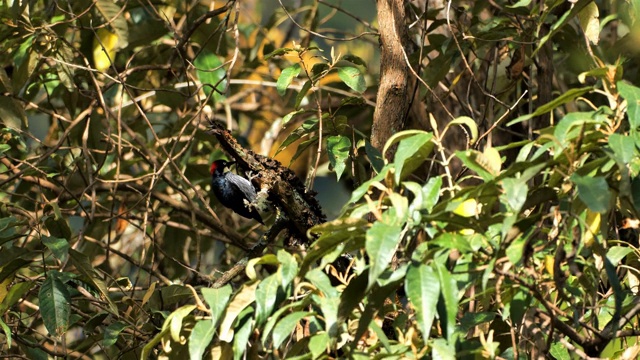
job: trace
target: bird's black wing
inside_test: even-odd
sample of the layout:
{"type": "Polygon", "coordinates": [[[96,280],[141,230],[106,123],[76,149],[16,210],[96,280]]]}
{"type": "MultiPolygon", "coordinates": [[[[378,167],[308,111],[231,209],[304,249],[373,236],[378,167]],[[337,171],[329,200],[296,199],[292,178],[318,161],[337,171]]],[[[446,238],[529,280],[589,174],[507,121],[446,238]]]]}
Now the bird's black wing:
{"type": "Polygon", "coordinates": [[[239,214],[247,218],[256,220],[263,224],[263,221],[258,211],[253,207],[245,203],[245,200],[250,203],[254,202],[257,196],[255,189],[249,180],[228,171],[225,175],[228,185],[233,189],[235,194],[238,191],[243,194],[243,199],[239,199],[242,204],[236,205],[234,210],[239,214]]]}

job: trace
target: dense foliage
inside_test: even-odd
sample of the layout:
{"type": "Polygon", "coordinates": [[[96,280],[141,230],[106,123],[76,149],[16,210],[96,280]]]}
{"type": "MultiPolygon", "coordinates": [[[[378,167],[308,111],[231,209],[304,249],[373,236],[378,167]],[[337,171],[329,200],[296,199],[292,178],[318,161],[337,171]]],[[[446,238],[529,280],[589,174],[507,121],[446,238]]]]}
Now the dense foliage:
{"type": "Polygon", "coordinates": [[[38,360],[56,356],[75,358],[370,358],[585,358],[592,356],[631,359],[640,354],[640,247],[640,87],[637,41],[640,36],[640,4],[635,1],[415,1],[405,4],[407,34],[416,48],[403,54],[411,67],[414,93],[406,126],[377,150],[370,140],[379,64],[374,1],[299,1],[296,7],[280,1],[50,1],[0,1],[0,122],[0,352],[38,360]],[[292,166],[310,188],[320,175],[342,180],[316,196],[321,200],[336,196],[338,186],[349,186],[349,199],[333,219],[309,229],[306,243],[289,244],[285,232],[275,241],[252,247],[267,230],[224,209],[209,194],[209,163],[226,155],[208,129],[207,117],[225,123],[247,147],[292,166]]]}

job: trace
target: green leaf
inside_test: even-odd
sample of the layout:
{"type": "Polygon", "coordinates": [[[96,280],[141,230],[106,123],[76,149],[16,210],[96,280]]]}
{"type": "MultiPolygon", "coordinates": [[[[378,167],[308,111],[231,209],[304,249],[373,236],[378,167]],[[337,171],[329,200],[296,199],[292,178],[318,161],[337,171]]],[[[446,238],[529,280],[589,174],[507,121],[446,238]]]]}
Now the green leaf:
{"type": "Polygon", "coordinates": [[[441,326],[445,331],[447,340],[452,344],[454,341],[453,336],[454,336],[456,324],[456,318],[458,310],[458,290],[456,282],[444,265],[438,263],[434,263],[434,269],[438,277],[438,280],[440,284],[440,290],[444,304],[445,314],[441,314],[440,320],[441,326]]]}
{"type": "Polygon", "coordinates": [[[526,201],[528,193],[528,187],[525,181],[521,179],[510,178],[506,178],[502,180],[502,185],[504,192],[501,197],[503,203],[507,204],[513,213],[519,213],[523,206],[526,201]]]}
{"type": "Polygon", "coordinates": [[[354,203],[361,199],[369,190],[373,183],[378,183],[387,176],[388,172],[391,170],[391,166],[384,166],[380,172],[371,179],[361,185],[353,191],[349,203],[354,203]]]}
{"type": "Polygon", "coordinates": [[[256,291],[259,282],[252,283],[245,283],[235,295],[228,305],[223,319],[220,325],[219,340],[231,343],[233,341],[234,331],[232,327],[236,319],[245,308],[255,301],[256,291]]]}
{"type": "Polygon", "coordinates": [[[40,310],[44,324],[50,334],[54,336],[63,336],[66,332],[69,326],[71,297],[65,284],[56,277],[53,272],[50,272],[41,287],[38,295],[40,310]]]}
{"type": "Polygon", "coordinates": [[[422,79],[432,88],[436,88],[439,82],[443,80],[447,74],[451,71],[454,58],[451,52],[447,52],[445,53],[441,53],[440,55],[429,61],[423,73],[422,79]]]}
{"type": "Polygon", "coordinates": [[[103,339],[102,344],[106,347],[110,347],[116,344],[118,337],[123,330],[128,326],[122,322],[118,321],[109,325],[104,331],[103,339]]]}
{"type": "Polygon", "coordinates": [[[313,298],[317,304],[318,302],[322,311],[322,315],[325,325],[325,331],[332,337],[339,336],[339,326],[337,325],[338,319],[338,311],[340,303],[340,297],[325,297],[314,294],[313,298]]]}
{"type": "Polygon", "coordinates": [[[590,3],[578,13],[578,17],[580,25],[586,37],[592,44],[597,45],[599,41],[600,29],[599,13],[598,6],[593,2],[588,2],[590,3]]]}
{"type": "Polygon", "coordinates": [[[312,358],[315,359],[319,358],[321,355],[326,353],[329,348],[328,344],[329,345],[331,341],[327,333],[323,332],[313,335],[309,340],[308,347],[312,355],[312,358]]]}
{"type": "Polygon", "coordinates": [[[256,324],[259,325],[265,322],[272,312],[273,312],[277,297],[280,283],[277,274],[272,274],[260,282],[256,290],[256,324]]]}
{"type": "Polygon", "coordinates": [[[315,64],[314,64],[311,70],[311,76],[314,81],[316,81],[326,74],[326,71],[329,70],[329,65],[325,63],[317,63],[315,64]]]}
{"type": "Polygon", "coordinates": [[[296,110],[289,113],[282,118],[282,125],[286,125],[294,116],[305,112],[305,110],[303,109],[298,109],[300,110],[296,110]]]}
{"type": "Polygon", "coordinates": [[[175,284],[160,288],[160,294],[162,299],[165,306],[172,305],[182,302],[193,297],[193,293],[187,288],[181,285],[175,284]]]}
{"type": "MultiPolygon", "coordinates": [[[[420,132],[400,140],[395,156],[394,163],[396,168],[395,177],[396,184],[398,183],[404,178],[420,167],[429,156],[434,146],[432,133],[424,132],[420,132]]],[[[385,146],[385,151],[386,153],[387,146],[385,146]]]]}
{"type": "Polygon", "coordinates": [[[10,308],[18,302],[26,293],[32,289],[33,285],[33,281],[27,281],[23,282],[17,282],[11,286],[2,300],[0,304],[0,314],[4,314],[6,310],[10,308]]]}
{"type": "Polygon", "coordinates": [[[429,243],[434,245],[449,249],[455,249],[459,251],[464,254],[465,253],[472,252],[473,248],[471,246],[467,237],[461,234],[455,233],[447,232],[439,235],[429,243]]]}
{"type": "Polygon", "coordinates": [[[524,238],[519,237],[510,244],[506,250],[507,257],[512,264],[517,265],[521,260],[524,253],[524,249],[527,242],[524,238]]]}
{"type": "Polygon", "coordinates": [[[423,208],[430,212],[434,209],[433,208],[438,201],[440,197],[440,191],[442,184],[442,176],[437,176],[435,177],[431,177],[426,184],[422,187],[423,199],[423,208]]]}
{"type": "Polygon", "coordinates": [[[465,116],[461,116],[451,121],[446,125],[445,130],[454,125],[466,125],[469,129],[471,133],[470,135],[469,144],[474,144],[478,137],[478,128],[476,122],[472,118],[465,116]]]}
{"type": "Polygon", "coordinates": [[[608,142],[610,147],[613,151],[615,156],[616,161],[625,165],[630,163],[633,159],[638,157],[638,152],[637,154],[634,138],[615,133],[610,135],[608,142]]]}
{"type": "Polygon", "coordinates": [[[14,276],[15,273],[23,268],[28,264],[30,264],[33,260],[17,258],[9,261],[6,265],[2,266],[0,273],[0,282],[4,282],[8,278],[14,276]]]}
{"type": "Polygon", "coordinates": [[[625,246],[612,246],[607,252],[607,257],[611,262],[613,265],[617,267],[622,259],[623,259],[629,254],[633,252],[633,249],[629,247],[625,246]]]}
{"type": "Polygon", "coordinates": [[[45,225],[49,231],[52,236],[69,240],[71,239],[72,233],[70,228],[66,220],[63,216],[57,203],[55,202],[51,202],[44,208],[53,210],[53,215],[50,215],[45,218],[45,225]]]}
{"type": "Polygon", "coordinates": [[[375,284],[378,277],[387,267],[393,258],[396,248],[401,239],[402,226],[398,225],[389,225],[382,222],[376,222],[367,230],[365,246],[366,251],[369,256],[370,266],[368,288],[370,288],[375,284]]]}
{"type": "Polygon", "coordinates": [[[298,76],[301,70],[301,67],[299,63],[297,63],[284,69],[283,69],[277,81],[276,86],[278,93],[282,96],[285,94],[287,89],[295,77],[296,78],[298,76]]]}
{"type": "Polygon", "coordinates": [[[432,349],[432,359],[445,360],[453,360],[457,359],[456,354],[456,349],[454,345],[446,340],[442,338],[433,339],[431,343],[432,349]]]}
{"type": "Polygon", "coordinates": [[[224,59],[210,51],[204,48],[198,55],[194,62],[196,69],[196,73],[200,82],[203,86],[203,90],[208,97],[213,92],[212,96],[215,102],[218,102],[222,100],[226,97],[225,93],[227,84],[226,71],[223,65],[224,59]]]}
{"type": "Polygon", "coordinates": [[[343,220],[339,219],[318,225],[309,230],[309,234],[320,234],[320,237],[310,247],[300,266],[300,276],[304,275],[309,268],[318,260],[335,249],[340,244],[359,240],[364,237],[364,228],[367,224],[366,220],[355,218],[347,218],[343,220]]]}
{"type": "Polygon", "coordinates": [[[140,357],[141,360],[146,360],[152,352],[156,346],[169,332],[169,327],[163,327],[163,329],[154,336],[143,348],[140,357]]]}
{"type": "Polygon", "coordinates": [[[252,334],[252,318],[249,314],[242,319],[236,327],[234,336],[233,341],[233,348],[234,360],[240,360],[243,356],[248,347],[247,345],[251,334],[252,334]]]}
{"type": "Polygon", "coordinates": [[[229,299],[232,293],[232,289],[230,285],[225,285],[224,287],[218,288],[202,288],[201,291],[204,299],[210,307],[211,313],[212,326],[215,328],[217,325],[219,320],[227,305],[229,299]]]}
{"type": "Polygon", "coordinates": [[[548,41],[567,24],[570,20],[574,19],[577,15],[587,4],[593,2],[589,0],[577,0],[573,5],[570,11],[566,11],[551,27],[550,31],[544,36],[539,40],[538,45],[530,56],[530,58],[536,58],[537,52],[542,49],[544,44],[548,41]]]}
{"type": "Polygon", "coordinates": [[[337,69],[339,78],[349,87],[355,91],[359,93],[363,93],[366,89],[366,85],[364,77],[361,73],[360,70],[354,67],[342,67],[337,69]]]}
{"type": "Polygon", "coordinates": [[[312,85],[312,81],[311,80],[307,80],[303,85],[300,91],[296,97],[294,107],[295,109],[299,109],[300,105],[310,89],[311,89],[312,85]]]}
{"type": "Polygon", "coordinates": [[[512,5],[507,5],[508,8],[527,7],[528,7],[531,2],[531,0],[519,0],[519,1],[512,5]]]}
{"type": "Polygon", "coordinates": [[[606,213],[609,209],[611,198],[611,193],[607,182],[605,178],[600,176],[591,177],[589,176],[581,176],[576,173],[571,175],[571,179],[577,186],[578,197],[589,207],[589,209],[595,212],[606,213]]]}
{"type": "Polygon", "coordinates": [[[554,135],[563,148],[567,147],[570,141],[577,138],[587,124],[602,124],[606,123],[607,119],[606,115],[596,112],[573,112],[564,116],[556,126],[554,130],[554,135]]]}
{"type": "Polygon", "coordinates": [[[170,334],[173,341],[180,342],[181,338],[180,333],[183,331],[182,326],[184,318],[191,314],[197,307],[196,305],[184,305],[171,313],[167,318],[163,327],[168,326],[170,330],[170,334]]]}
{"type": "Polygon", "coordinates": [[[267,347],[267,341],[271,339],[271,333],[277,322],[282,314],[286,312],[287,313],[300,309],[308,305],[310,297],[306,297],[302,300],[295,301],[284,306],[277,310],[269,319],[263,328],[261,336],[261,342],[264,347],[267,347]]]}
{"type": "Polygon", "coordinates": [[[327,151],[329,159],[331,165],[334,169],[336,173],[338,182],[339,181],[346,167],[350,152],[351,148],[351,142],[349,138],[345,136],[331,136],[327,138],[327,151]]]}
{"type": "Polygon", "coordinates": [[[189,352],[191,360],[201,360],[210,343],[215,333],[216,327],[211,319],[204,319],[197,322],[194,326],[189,337],[189,352]]]}
{"type": "Polygon", "coordinates": [[[611,262],[607,255],[604,259],[604,265],[605,271],[614,294],[614,303],[615,309],[613,313],[612,323],[615,324],[617,323],[622,313],[622,304],[625,297],[625,293],[622,288],[615,266],[611,262]]]}
{"type": "Polygon", "coordinates": [[[298,264],[294,256],[284,250],[279,250],[277,254],[277,258],[280,263],[280,267],[278,269],[277,274],[280,281],[280,285],[282,289],[286,289],[292,282],[295,278],[297,274],[298,270],[298,264]]]}
{"type": "Polygon", "coordinates": [[[364,269],[362,273],[352,278],[340,296],[341,298],[338,316],[342,318],[347,318],[351,313],[360,303],[367,293],[367,286],[369,269],[364,269]]]}
{"type": "Polygon", "coordinates": [[[417,323],[422,333],[422,338],[425,343],[429,338],[433,321],[435,317],[438,299],[440,295],[440,285],[438,276],[431,267],[423,264],[417,264],[413,263],[409,268],[406,276],[405,291],[415,311],[417,323]]]}
{"type": "Polygon", "coordinates": [[[514,124],[522,122],[541,115],[551,111],[557,108],[562,105],[574,100],[583,95],[593,90],[593,87],[589,86],[590,87],[577,88],[573,88],[564,93],[548,103],[543,105],[539,107],[532,113],[521,116],[509,122],[506,126],[511,126],[514,124]]]}
{"type": "Polygon", "coordinates": [[[341,60],[344,60],[352,63],[356,65],[360,65],[366,68],[367,68],[367,63],[361,58],[355,55],[348,54],[343,56],[342,56],[341,60]]]}
{"type": "Polygon", "coordinates": [[[100,299],[108,303],[110,311],[114,314],[118,314],[118,308],[109,296],[109,292],[104,281],[100,279],[90,262],[87,256],[73,249],[69,249],[70,261],[83,276],[83,280],[94,287],[100,294],[100,299]]]}
{"type": "Polygon", "coordinates": [[[8,349],[12,348],[11,347],[11,331],[10,329],[4,321],[0,317],[0,327],[4,333],[5,335],[8,349]]]}
{"type": "Polygon", "coordinates": [[[492,173],[491,165],[491,161],[482,153],[478,151],[474,150],[468,150],[464,151],[456,151],[456,155],[463,163],[467,167],[475,172],[485,181],[490,181],[494,179],[496,174],[492,173]]]}
{"type": "Polygon", "coordinates": [[[312,312],[295,312],[286,316],[279,321],[273,330],[272,336],[273,348],[275,349],[279,347],[290,335],[300,320],[304,318],[313,314],[312,312]]]}
{"type": "Polygon", "coordinates": [[[257,279],[257,272],[255,266],[258,265],[270,265],[275,266],[280,265],[275,254],[266,254],[261,257],[252,259],[247,262],[245,273],[246,273],[248,278],[252,280],[257,279]]]}
{"type": "Polygon", "coordinates": [[[264,58],[266,60],[270,59],[270,58],[275,56],[279,56],[289,53],[287,52],[295,51],[295,49],[291,48],[279,48],[265,55],[264,58]]]}
{"type": "Polygon", "coordinates": [[[627,114],[631,130],[635,132],[640,132],[640,88],[627,83],[623,81],[617,82],[617,87],[620,94],[627,102],[627,114]]]}
{"type": "Polygon", "coordinates": [[[313,285],[317,287],[324,296],[328,298],[339,298],[339,293],[336,288],[333,287],[328,277],[323,270],[319,268],[315,268],[305,274],[305,278],[310,281],[313,285]]]}
{"type": "MultiPolygon", "coordinates": [[[[27,122],[27,118],[24,105],[22,105],[15,100],[9,97],[4,96],[0,96],[0,119],[2,119],[3,128],[5,126],[9,128],[17,130],[21,130],[26,127],[27,122]]],[[[0,151],[0,153],[7,151],[11,147],[7,144],[3,144],[3,151],[0,151]]]]}
{"type": "Polygon", "coordinates": [[[42,241],[45,246],[51,251],[56,258],[63,262],[67,261],[68,253],[70,246],[67,240],[63,238],[52,237],[48,236],[42,236],[42,241]]]}
{"type": "Polygon", "coordinates": [[[376,173],[380,173],[384,166],[384,161],[380,152],[380,151],[371,145],[370,141],[365,140],[365,151],[373,168],[376,173]]]}
{"type": "Polygon", "coordinates": [[[551,346],[550,351],[550,355],[552,355],[554,359],[559,360],[571,360],[572,358],[567,348],[563,343],[559,342],[554,342],[551,346]]]}
{"type": "Polygon", "coordinates": [[[463,331],[464,332],[468,332],[471,328],[481,324],[490,322],[494,320],[496,315],[494,312],[465,312],[460,321],[460,325],[463,331]]]}

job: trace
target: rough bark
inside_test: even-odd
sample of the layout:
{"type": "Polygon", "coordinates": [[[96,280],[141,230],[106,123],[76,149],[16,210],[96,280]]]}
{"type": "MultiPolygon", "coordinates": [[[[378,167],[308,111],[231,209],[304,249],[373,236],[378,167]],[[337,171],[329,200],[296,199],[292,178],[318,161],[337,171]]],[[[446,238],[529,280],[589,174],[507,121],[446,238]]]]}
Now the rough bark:
{"type": "Polygon", "coordinates": [[[276,160],[256,154],[249,150],[244,149],[226,129],[223,124],[210,120],[210,133],[214,135],[223,149],[237,164],[240,168],[253,174],[251,180],[258,189],[267,189],[268,200],[280,209],[288,217],[293,238],[298,243],[307,245],[308,240],[307,231],[312,227],[327,221],[313,191],[306,189],[304,185],[292,171],[282,165],[276,160]]]}
{"type": "MultiPolygon", "coordinates": [[[[371,139],[372,145],[381,151],[387,140],[394,134],[404,128],[407,114],[411,101],[409,81],[410,72],[405,57],[405,51],[408,47],[409,41],[405,23],[405,9],[403,0],[377,0],[377,12],[379,25],[381,56],[380,81],[374,114],[371,139]]],[[[385,156],[390,159],[395,155],[392,148],[385,156]]]]}

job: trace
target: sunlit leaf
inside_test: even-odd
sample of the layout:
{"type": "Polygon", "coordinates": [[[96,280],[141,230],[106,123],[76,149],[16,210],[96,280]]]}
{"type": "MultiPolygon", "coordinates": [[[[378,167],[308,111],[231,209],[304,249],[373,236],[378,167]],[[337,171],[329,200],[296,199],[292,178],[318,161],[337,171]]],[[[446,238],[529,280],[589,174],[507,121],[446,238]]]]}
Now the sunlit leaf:
{"type": "Polygon", "coordinates": [[[279,321],[273,330],[272,339],[274,348],[278,348],[291,334],[298,322],[302,319],[312,314],[311,312],[295,312],[286,316],[279,321]]]}
{"type": "Polygon", "coordinates": [[[285,94],[287,89],[295,77],[297,77],[301,70],[300,62],[293,65],[282,70],[282,71],[277,81],[276,88],[279,94],[282,96],[285,94]]]}
{"type": "Polygon", "coordinates": [[[236,326],[233,342],[233,348],[234,360],[238,360],[242,359],[244,354],[248,347],[247,348],[248,341],[252,333],[253,325],[252,319],[250,315],[246,315],[241,321],[239,321],[237,328],[236,326]]]}
{"type": "Polygon", "coordinates": [[[335,169],[337,180],[341,180],[340,179],[347,165],[351,148],[351,142],[349,138],[345,136],[331,136],[327,138],[327,152],[331,166],[335,169]]]}
{"type": "Polygon", "coordinates": [[[464,125],[468,128],[471,133],[468,143],[470,144],[474,144],[478,137],[478,128],[476,122],[472,118],[465,116],[461,116],[447,123],[445,129],[447,129],[453,125],[464,125]]]}
{"type": "Polygon", "coordinates": [[[586,37],[592,44],[597,45],[599,41],[600,29],[599,13],[598,6],[593,2],[589,2],[578,14],[579,22],[584,33],[586,37]]]}
{"type": "Polygon", "coordinates": [[[361,73],[360,70],[354,67],[342,67],[337,69],[339,78],[348,86],[356,92],[361,93],[366,90],[366,85],[364,77],[361,73]]]}
{"type": "Polygon", "coordinates": [[[636,148],[634,138],[615,133],[609,136],[609,146],[613,151],[615,155],[616,160],[624,164],[629,164],[634,158],[638,156],[638,152],[636,148]]]}
{"type": "Polygon", "coordinates": [[[423,264],[414,264],[409,267],[406,277],[405,291],[416,314],[416,320],[421,331],[423,340],[426,342],[430,336],[432,324],[436,314],[436,308],[440,292],[440,285],[438,276],[431,267],[423,264]]]}
{"type": "Polygon", "coordinates": [[[234,334],[233,325],[238,315],[248,306],[255,301],[256,289],[259,284],[257,281],[252,283],[243,285],[229,303],[219,328],[219,337],[221,341],[232,342],[234,334]]]}
{"type": "Polygon", "coordinates": [[[165,323],[165,327],[168,324],[170,331],[171,338],[176,342],[181,342],[182,340],[180,335],[183,330],[183,326],[182,328],[184,318],[191,314],[197,307],[194,305],[184,305],[171,313],[165,323]]]}
{"type": "Polygon", "coordinates": [[[191,360],[198,360],[202,359],[204,354],[213,338],[216,328],[212,320],[210,319],[202,319],[195,324],[189,337],[189,352],[191,360]]]}
{"type": "Polygon", "coordinates": [[[376,222],[367,230],[365,247],[370,260],[370,264],[368,288],[374,285],[378,277],[387,267],[391,261],[395,252],[396,247],[401,239],[401,226],[397,225],[389,225],[382,222],[376,222]]]}
{"type": "Polygon", "coordinates": [[[210,307],[212,324],[213,327],[216,327],[220,318],[226,307],[229,299],[232,293],[232,289],[230,285],[225,285],[224,287],[218,288],[202,288],[201,291],[204,299],[210,307]]]}
{"type": "Polygon", "coordinates": [[[96,29],[96,37],[94,37],[93,46],[93,55],[94,65],[97,70],[102,72],[108,70],[113,62],[115,61],[116,51],[118,47],[118,35],[105,28],[96,29]]]}
{"type": "MultiPolygon", "coordinates": [[[[411,135],[400,140],[395,156],[394,163],[396,168],[395,179],[396,183],[399,183],[401,179],[406,177],[422,165],[431,154],[434,144],[432,141],[433,137],[433,133],[420,132],[419,133],[411,135]]],[[[387,146],[385,146],[385,151],[386,153],[387,146]]],[[[393,138],[387,143],[389,144],[393,138]]]]}
{"type": "Polygon", "coordinates": [[[7,348],[10,349],[11,347],[11,338],[12,334],[10,329],[4,321],[0,317],[0,330],[1,328],[4,333],[6,338],[7,346],[7,348]]]}
{"type": "Polygon", "coordinates": [[[458,290],[456,281],[452,276],[444,265],[436,262],[434,265],[434,269],[438,277],[438,281],[440,284],[440,292],[444,301],[444,314],[441,314],[440,319],[441,326],[445,331],[446,336],[449,341],[452,342],[456,326],[456,318],[458,311],[458,290]]]}
{"type": "Polygon", "coordinates": [[[627,113],[630,125],[632,131],[640,132],[640,88],[623,81],[619,81],[616,85],[620,94],[627,102],[627,113]]]}
{"type": "Polygon", "coordinates": [[[261,281],[256,290],[256,324],[262,324],[270,316],[274,308],[278,294],[280,284],[276,274],[272,274],[261,281]]]}

